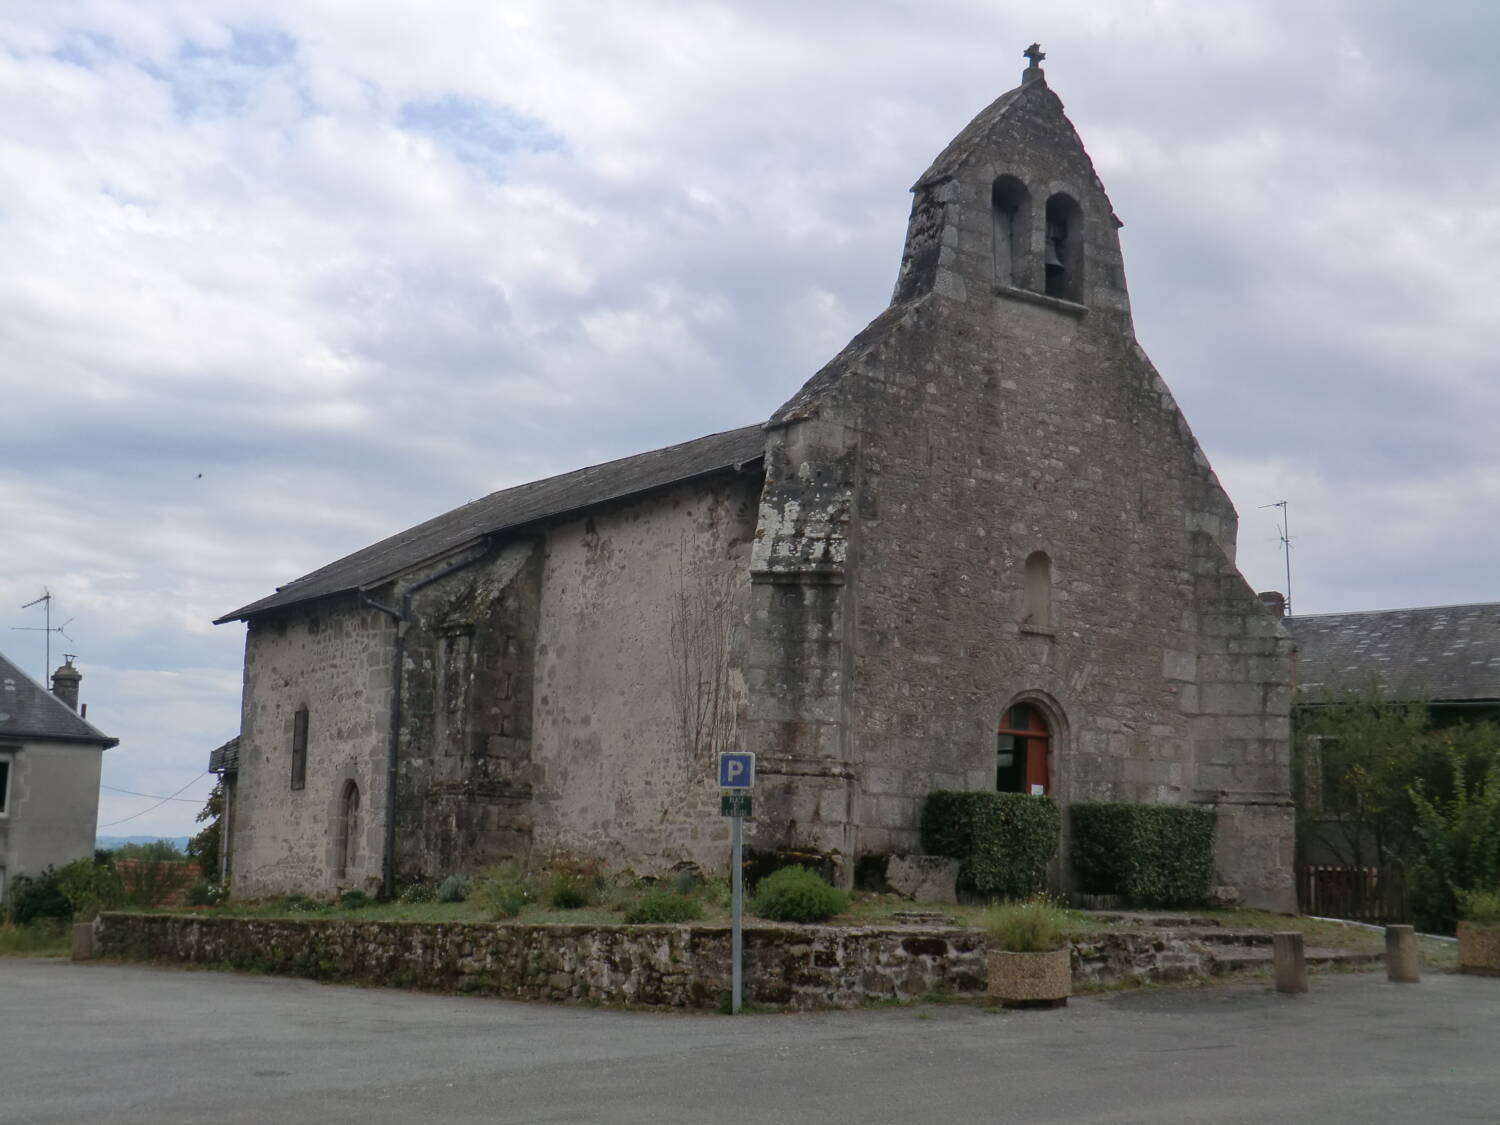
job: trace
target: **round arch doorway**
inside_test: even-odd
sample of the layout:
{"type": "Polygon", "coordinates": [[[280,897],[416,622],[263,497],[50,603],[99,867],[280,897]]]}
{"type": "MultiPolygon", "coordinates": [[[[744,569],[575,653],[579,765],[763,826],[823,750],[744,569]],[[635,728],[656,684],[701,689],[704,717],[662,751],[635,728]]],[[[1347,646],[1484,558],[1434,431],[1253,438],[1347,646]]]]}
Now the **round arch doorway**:
{"type": "Polygon", "coordinates": [[[1042,795],[1050,793],[1049,758],[1051,732],[1044,714],[1038,707],[1027,703],[1016,703],[1003,712],[997,734],[996,787],[998,791],[1042,795]]]}

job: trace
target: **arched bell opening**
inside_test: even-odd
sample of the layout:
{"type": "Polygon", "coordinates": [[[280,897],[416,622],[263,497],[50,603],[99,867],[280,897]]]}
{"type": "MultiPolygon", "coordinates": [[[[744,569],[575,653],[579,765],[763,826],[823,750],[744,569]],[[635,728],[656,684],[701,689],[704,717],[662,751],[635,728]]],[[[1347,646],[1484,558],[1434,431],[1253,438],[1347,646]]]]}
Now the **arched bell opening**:
{"type": "Polygon", "coordinates": [[[996,283],[1004,286],[1025,288],[1031,274],[1030,261],[1031,199],[1029,191],[1017,177],[1007,174],[996,178],[992,188],[992,217],[994,244],[994,271],[996,283]]]}
{"type": "Polygon", "coordinates": [[[1044,251],[1045,294],[1077,303],[1083,303],[1083,261],[1084,217],[1080,204],[1066,193],[1056,193],[1048,199],[1045,213],[1046,231],[1044,251]]]}

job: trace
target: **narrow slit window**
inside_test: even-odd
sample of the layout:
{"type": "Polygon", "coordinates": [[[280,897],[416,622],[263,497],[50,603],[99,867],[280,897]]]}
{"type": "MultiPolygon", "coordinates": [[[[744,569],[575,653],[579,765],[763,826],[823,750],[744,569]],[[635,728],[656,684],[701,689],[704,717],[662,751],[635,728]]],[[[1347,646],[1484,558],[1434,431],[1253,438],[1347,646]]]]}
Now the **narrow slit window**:
{"type": "Polygon", "coordinates": [[[1024,596],[1022,624],[1040,629],[1051,628],[1052,608],[1052,561],[1045,552],[1035,551],[1026,559],[1024,571],[1024,596]]]}
{"type": "Polygon", "coordinates": [[[291,754],[291,768],[290,789],[299,791],[305,787],[306,777],[306,765],[309,723],[309,713],[307,707],[301,707],[294,714],[291,754]]]}

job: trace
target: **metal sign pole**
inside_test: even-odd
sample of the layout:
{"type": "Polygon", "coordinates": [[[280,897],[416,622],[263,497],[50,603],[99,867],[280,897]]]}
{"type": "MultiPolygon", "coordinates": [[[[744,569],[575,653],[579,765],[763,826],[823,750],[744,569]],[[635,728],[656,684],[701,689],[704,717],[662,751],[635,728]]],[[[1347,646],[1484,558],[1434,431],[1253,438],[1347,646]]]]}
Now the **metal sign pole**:
{"type": "Polygon", "coordinates": [[[743,953],[742,920],[743,892],[742,831],[743,817],[734,815],[732,819],[732,981],[731,1014],[737,1014],[741,1011],[742,993],[742,961],[743,953]]]}

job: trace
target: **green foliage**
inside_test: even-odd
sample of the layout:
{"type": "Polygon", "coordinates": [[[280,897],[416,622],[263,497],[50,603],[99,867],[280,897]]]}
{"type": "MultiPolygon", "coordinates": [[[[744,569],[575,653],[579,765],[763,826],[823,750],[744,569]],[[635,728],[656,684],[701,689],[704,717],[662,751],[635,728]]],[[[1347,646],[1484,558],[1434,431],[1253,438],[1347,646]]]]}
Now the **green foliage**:
{"type": "Polygon", "coordinates": [[[406,880],[397,893],[396,900],[403,904],[425,904],[438,901],[439,885],[429,880],[419,877],[414,877],[406,880]]]}
{"type": "Polygon", "coordinates": [[[545,886],[545,901],[555,909],[568,910],[579,909],[593,904],[596,898],[596,887],[593,877],[578,871],[567,870],[557,872],[550,876],[545,886]]]}
{"type": "Polygon", "coordinates": [[[480,907],[493,920],[512,918],[539,899],[534,884],[514,863],[505,863],[486,869],[477,876],[468,901],[480,907]]]}
{"type": "Polygon", "coordinates": [[[296,913],[310,913],[319,911],[323,908],[323,904],[303,894],[294,892],[285,896],[282,905],[286,911],[296,913]]]}
{"type": "Polygon", "coordinates": [[[1034,895],[1045,887],[1047,866],[1058,849],[1061,821],[1057,805],[1051,798],[1008,793],[937,791],[929,795],[922,814],[922,840],[927,853],[959,859],[958,888],[985,895],[1018,899],[1034,895]]]}
{"type": "Polygon", "coordinates": [[[36,876],[21,875],[15,878],[10,887],[8,903],[9,922],[25,927],[42,919],[69,919],[73,913],[73,905],[62,890],[59,872],[50,866],[36,876]]]}
{"type": "Polygon", "coordinates": [[[0,956],[62,956],[68,953],[70,946],[70,935],[61,921],[55,918],[42,918],[23,926],[9,922],[0,923],[0,956]]]}
{"type": "Polygon", "coordinates": [[[448,876],[438,884],[435,894],[436,901],[443,903],[458,903],[466,901],[472,891],[473,881],[469,876],[461,874],[454,874],[448,876]]]}
{"type": "Polygon", "coordinates": [[[1081,803],[1070,806],[1072,833],[1071,861],[1081,891],[1093,894],[1119,894],[1132,904],[1146,907],[1195,906],[1205,903],[1213,882],[1216,815],[1213,810],[1194,806],[1111,803],[1081,803]]]}
{"type": "Polygon", "coordinates": [[[1457,893],[1459,917],[1480,926],[1491,927],[1500,927],[1500,890],[1486,891],[1477,890],[1457,893]]]}
{"type": "Polygon", "coordinates": [[[1420,923],[1451,929],[1458,915],[1461,895],[1500,889],[1500,754],[1490,759],[1479,783],[1470,782],[1463,760],[1455,754],[1451,759],[1451,796],[1446,799],[1430,792],[1426,784],[1419,780],[1409,790],[1415,813],[1415,833],[1419,841],[1418,854],[1425,879],[1419,882],[1420,890],[1413,903],[1420,923]]]}
{"type": "Polygon", "coordinates": [[[128,843],[121,845],[112,852],[114,860],[128,859],[146,861],[169,861],[184,862],[188,857],[170,840],[160,839],[142,843],[128,843]]]}
{"type": "Polygon", "coordinates": [[[186,855],[189,860],[198,864],[201,875],[207,880],[217,880],[220,874],[221,830],[225,796],[222,779],[218,779],[210,792],[203,807],[195,817],[197,823],[207,822],[201,830],[191,838],[186,846],[186,855]]]}
{"type": "Polygon", "coordinates": [[[361,890],[354,889],[343,892],[339,897],[338,901],[340,908],[347,910],[358,910],[374,905],[374,901],[361,890]]]}
{"type": "Polygon", "coordinates": [[[111,865],[98,863],[95,859],[85,858],[68,863],[57,873],[59,888],[72,907],[72,913],[77,920],[90,921],[103,909],[107,909],[119,903],[123,896],[123,889],[119,875],[111,865]]]}
{"type": "Polygon", "coordinates": [[[1075,928],[1069,913],[1047,898],[1039,897],[1023,902],[1006,904],[992,908],[984,917],[982,925],[995,948],[1009,952],[1045,952],[1064,948],[1074,936],[1075,928]]]}
{"type": "Polygon", "coordinates": [[[750,903],[751,913],[773,920],[806,923],[822,921],[846,910],[849,904],[849,896],[843,891],[832,886],[815,872],[800,866],[780,868],[761,880],[750,903]]]}
{"type": "Polygon", "coordinates": [[[192,883],[187,890],[185,899],[186,905],[199,907],[220,905],[226,898],[225,890],[222,885],[204,878],[199,878],[192,883]]]}
{"type": "Polygon", "coordinates": [[[702,906],[692,898],[677,894],[667,888],[658,888],[649,891],[633,904],[625,913],[625,921],[630,924],[653,924],[686,922],[702,918],[702,906]]]}
{"type": "Polygon", "coordinates": [[[672,885],[674,892],[680,895],[689,895],[699,888],[702,881],[698,871],[689,869],[680,871],[673,876],[672,885]]]}

